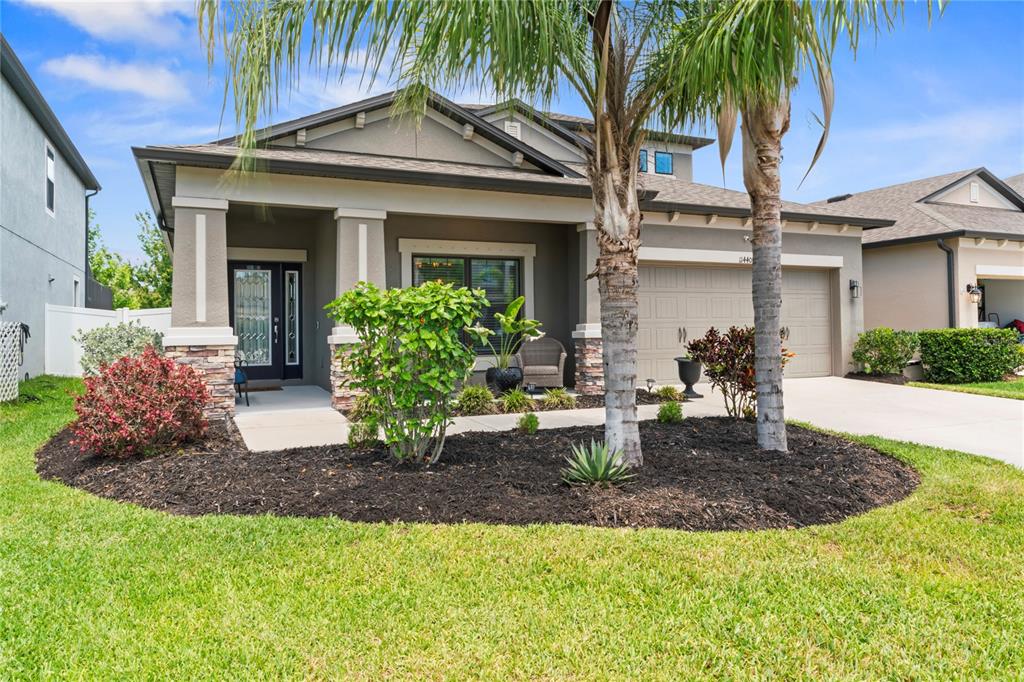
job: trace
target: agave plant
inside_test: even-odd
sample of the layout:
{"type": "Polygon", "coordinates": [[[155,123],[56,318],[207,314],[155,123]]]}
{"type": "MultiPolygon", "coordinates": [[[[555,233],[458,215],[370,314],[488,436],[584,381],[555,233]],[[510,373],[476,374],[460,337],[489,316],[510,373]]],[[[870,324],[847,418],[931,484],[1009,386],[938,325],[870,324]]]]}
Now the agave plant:
{"type": "Polygon", "coordinates": [[[561,470],[562,480],[569,485],[600,485],[604,486],[617,485],[627,482],[635,476],[624,462],[621,450],[611,451],[606,442],[592,440],[589,447],[584,443],[571,445],[572,455],[565,458],[568,466],[561,470]]]}

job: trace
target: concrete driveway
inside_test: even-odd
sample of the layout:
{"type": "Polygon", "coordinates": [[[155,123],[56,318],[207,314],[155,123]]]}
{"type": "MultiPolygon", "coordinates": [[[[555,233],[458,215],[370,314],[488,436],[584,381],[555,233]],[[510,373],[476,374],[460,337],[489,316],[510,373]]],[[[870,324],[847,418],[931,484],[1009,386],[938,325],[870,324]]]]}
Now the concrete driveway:
{"type": "MultiPolygon", "coordinates": [[[[831,377],[787,380],[784,385],[786,413],[787,419],[801,420],[825,428],[857,434],[879,436],[988,456],[1024,468],[1024,401],[831,377]]],[[[707,385],[697,388],[710,398],[707,385]]]]}

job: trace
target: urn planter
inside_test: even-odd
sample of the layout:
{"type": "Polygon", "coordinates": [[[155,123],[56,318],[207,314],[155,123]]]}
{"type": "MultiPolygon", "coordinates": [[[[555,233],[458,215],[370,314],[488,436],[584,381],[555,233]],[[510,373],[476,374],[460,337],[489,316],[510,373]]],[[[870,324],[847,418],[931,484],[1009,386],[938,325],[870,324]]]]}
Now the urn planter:
{"type": "Polygon", "coordinates": [[[523,370],[519,367],[511,366],[505,369],[500,369],[495,367],[487,368],[485,376],[487,385],[495,392],[501,394],[520,386],[523,380],[523,370]]]}
{"type": "Polygon", "coordinates": [[[679,379],[683,382],[685,387],[683,395],[690,399],[704,397],[693,389],[693,385],[699,381],[702,369],[701,363],[686,357],[676,357],[675,360],[677,362],[679,379]]]}

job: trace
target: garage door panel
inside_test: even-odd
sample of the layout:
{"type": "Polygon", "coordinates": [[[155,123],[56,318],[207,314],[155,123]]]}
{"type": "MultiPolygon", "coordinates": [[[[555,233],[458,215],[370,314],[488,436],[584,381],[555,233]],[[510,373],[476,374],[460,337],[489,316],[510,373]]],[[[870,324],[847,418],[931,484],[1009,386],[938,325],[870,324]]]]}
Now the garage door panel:
{"type": "MultiPolygon", "coordinates": [[[[641,267],[641,295],[640,335],[647,341],[639,341],[638,373],[641,381],[650,377],[662,382],[678,382],[674,357],[682,354],[685,343],[679,341],[679,329],[683,327],[687,341],[701,337],[712,327],[725,331],[730,326],[745,326],[753,324],[753,306],[751,298],[751,271],[744,268],[658,265],[641,267]]],[[[789,327],[790,335],[784,346],[797,355],[786,365],[786,377],[827,376],[831,371],[831,332],[828,272],[812,270],[785,270],[783,274],[783,325],[789,327]]]]}

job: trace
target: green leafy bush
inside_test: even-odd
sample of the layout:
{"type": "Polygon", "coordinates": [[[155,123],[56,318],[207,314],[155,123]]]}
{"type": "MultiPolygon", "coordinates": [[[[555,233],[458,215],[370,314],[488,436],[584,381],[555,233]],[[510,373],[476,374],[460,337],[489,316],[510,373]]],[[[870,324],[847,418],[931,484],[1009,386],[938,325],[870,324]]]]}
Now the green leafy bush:
{"type": "Polygon", "coordinates": [[[900,374],[912,358],[919,345],[918,334],[907,331],[895,331],[886,327],[880,327],[863,332],[859,335],[852,354],[853,360],[858,363],[866,374],[875,375],[900,374]]]}
{"type": "Polygon", "coordinates": [[[925,379],[929,382],[954,384],[1000,380],[1020,366],[1022,357],[1017,340],[1017,332],[1011,329],[971,328],[967,329],[942,329],[922,331],[918,333],[925,379]]]}
{"type": "Polygon", "coordinates": [[[574,409],[576,406],[576,399],[563,388],[552,388],[547,390],[545,394],[540,400],[543,410],[551,410],[574,409]]]}
{"type": "Polygon", "coordinates": [[[520,417],[517,421],[516,427],[520,432],[531,435],[536,433],[539,427],[539,419],[535,413],[527,412],[520,416],[520,417]]]}
{"type": "Polygon", "coordinates": [[[587,444],[572,445],[572,454],[565,458],[567,465],[561,472],[563,481],[570,485],[598,485],[605,486],[622,484],[635,476],[623,462],[621,451],[611,452],[604,441],[597,442],[592,440],[588,448],[587,444]]]}
{"type": "Polygon", "coordinates": [[[657,415],[658,422],[663,423],[677,423],[683,420],[682,408],[680,403],[675,401],[661,403],[657,415]]]}
{"type": "Polygon", "coordinates": [[[378,425],[375,421],[361,421],[350,424],[348,435],[348,445],[352,448],[359,448],[372,446],[378,442],[378,436],[379,432],[378,425]]]}
{"type": "Polygon", "coordinates": [[[527,412],[532,410],[534,401],[525,391],[520,388],[516,388],[506,392],[499,399],[501,403],[502,411],[506,413],[527,412]]]}
{"type": "Polygon", "coordinates": [[[122,357],[139,357],[147,347],[153,347],[157,352],[162,351],[162,334],[135,322],[124,322],[114,325],[107,325],[86,331],[81,330],[71,338],[82,346],[81,366],[85,375],[96,375],[102,366],[111,364],[122,357]]]}
{"type": "Polygon", "coordinates": [[[663,401],[675,401],[677,402],[683,400],[683,394],[678,388],[668,385],[657,388],[654,392],[654,394],[663,401]]]}
{"type": "MultiPolygon", "coordinates": [[[[724,335],[714,328],[709,329],[704,337],[690,341],[687,347],[691,359],[703,363],[703,372],[713,387],[721,391],[725,399],[725,407],[729,416],[739,419],[754,417],[756,408],[755,347],[755,335],[753,326],[740,328],[733,326],[724,335]]],[[[795,355],[782,348],[782,365],[795,355]]]]}
{"type": "Polygon", "coordinates": [[[339,357],[349,385],[365,394],[369,409],[376,415],[386,443],[394,456],[400,460],[413,459],[434,462],[440,457],[453,408],[452,397],[457,385],[468,378],[475,360],[475,352],[465,340],[464,331],[474,336],[471,326],[478,320],[488,302],[484,292],[431,281],[417,287],[382,290],[371,284],[363,282],[326,306],[329,316],[339,323],[353,328],[361,341],[341,349],[339,357]]]}
{"type": "Polygon", "coordinates": [[[460,415],[472,415],[493,414],[497,412],[493,394],[486,386],[470,385],[464,387],[459,393],[456,400],[455,412],[460,415]]]}

